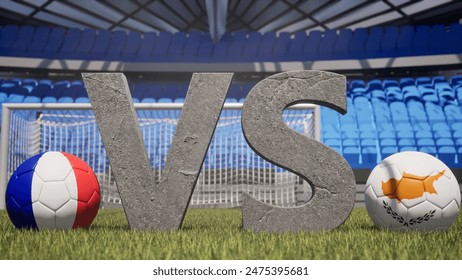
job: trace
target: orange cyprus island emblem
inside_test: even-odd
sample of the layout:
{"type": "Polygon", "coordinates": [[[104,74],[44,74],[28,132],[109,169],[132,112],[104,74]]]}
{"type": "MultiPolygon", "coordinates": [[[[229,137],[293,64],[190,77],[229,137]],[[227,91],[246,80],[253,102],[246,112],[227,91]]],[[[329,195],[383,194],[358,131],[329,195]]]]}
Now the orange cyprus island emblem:
{"type": "Polygon", "coordinates": [[[382,182],[382,189],[384,194],[391,199],[397,199],[400,204],[402,199],[413,199],[418,198],[423,196],[425,192],[432,194],[438,194],[433,186],[433,183],[443,176],[446,170],[443,170],[432,176],[418,176],[404,172],[403,177],[399,180],[392,178],[386,182],[382,182]]]}

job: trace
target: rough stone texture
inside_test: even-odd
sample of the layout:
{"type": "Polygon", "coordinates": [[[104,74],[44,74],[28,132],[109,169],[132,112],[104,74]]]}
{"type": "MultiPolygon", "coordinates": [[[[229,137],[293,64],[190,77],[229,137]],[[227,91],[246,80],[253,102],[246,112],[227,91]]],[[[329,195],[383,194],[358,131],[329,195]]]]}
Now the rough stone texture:
{"type": "Polygon", "coordinates": [[[344,158],[330,148],[317,141],[308,138],[292,130],[283,122],[282,115],[283,110],[291,105],[299,103],[314,103],[329,107],[343,114],[346,113],[346,78],[341,75],[320,71],[292,71],[271,76],[258,83],[250,92],[245,101],[242,116],[242,123],[244,135],[251,148],[263,158],[300,176],[313,187],[313,195],[310,201],[305,205],[291,208],[284,208],[272,206],[259,201],[247,194],[243,194],[243,228],[256,231],[278,232],[308,230],[324,230],[333,229],[341,225],[348,217],[352,210],[355,200],[355,179],[351,168],[344,158]]]}
{"type": "Polygon", "coordinates": [[[125,76],[119,73],[82,73],[83,77],[112,169],[129,224],[132,229],[177,230],[181,225],[210,142],[216,126],[232,76],[232,74],[194,74],[192,78],[186,99],[166,163],[161,182],[157,187],[150,165],[125,76]]]}

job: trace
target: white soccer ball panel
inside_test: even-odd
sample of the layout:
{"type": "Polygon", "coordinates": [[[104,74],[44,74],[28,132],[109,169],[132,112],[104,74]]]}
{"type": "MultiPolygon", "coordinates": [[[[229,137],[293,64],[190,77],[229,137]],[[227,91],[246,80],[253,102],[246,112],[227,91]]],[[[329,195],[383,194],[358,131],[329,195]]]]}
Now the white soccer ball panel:
{"type": "MultiPolygon", "coordinates": [[[[411,151],[407,151],[392,155],[383,161],[393,161],[400,172],[400,174],[406,173],[411,174],[418,176],[427,176],[432,173],[436,170],[444,170],[449,168],[446,165],[436,158],[428,154],[420,152],[411,151]]],[[[445,176],[449,177],[452,175],[445,172],[445,176]]]]}
{"type": "Polygon", "coordinates": [[[52,210],[56,211],[69,201],[71,197],[64,181],[56,181],[52,182],[46,182],[43,184],[41,193],[39,198],[39,202],[48,207],[52,210]]]}
{"type": "Polygon", "coordinates": [[[396,229],[404,226],[404,222],[406,221],[408,208],[401,203],[400,203],[395,199],[391,199],[387,197],[381,197],[377,199],[376,214],[378,218],[382,221],[385,227],[396,229]],[[384,201],[386,204],[385,206],[384,201]]]}
{"type": "Polygon", "coordinates": [[[444,208],[442,212],[442,217],[441,226],[446,228],[447,229],[448,228],[457,220],[460,209],[460,207],[459,206],[455,200],[453,200],[449,205],[444,208]]]}
{"type": "Polygon", "coordinates": [[[74,172],[70,172],[66,179],[65,180],[65,184],[69,193],[71,199],[78,200],[78,189],[77,184],[76,177],[74,172]]]}
{"type": "MultiPolygon", "coordinates": [[[[441,209],[445,207],[454,200],[456,191],[460,195],[459,186],[454,176],[450,180],[447,176],[442,176],[433,182],[433,189],[437,192],[435,193],[425,192],[426,199],[436,205],[441,209]]],[[[434,171],[431,176],[437,175],[439,171],[434,171]]],[[[445,170],[445,174],[448,173],[452,173],[449,169],[445,170]]],[[[449,175],[451,178],[451,174],[449,175]]]]}
{"type": "MultiPolygon", "coordinates": [[[[454,199],[460,209],[461,206],[461,190],[459,186],[457,185],[460,183],[456,182],[457,188],[454,189],[454,199]]],[[[455,178],[454,176],[453,178],[455,178]]]]}
{"type": "Polygon", "coordinates": [[[426,201],[409,209],[408,210],[408,214],[407,221],[409,229],[434,229],[439,227],[441,222],[442,212],[440,208],[426,201]]]}
{"type": "Polygon", "coordinates": [[[38,201],[39,199],[43,184],[43,182],[39,176],[34,172],[32,180],[31,193],[31,202],[33,203],[38,201]]]}
{"type": "Polygon", "coordinates": [[[365,201],[366,207],[369,213],[370,214],[374,214],[376,213],[377,201],[377,197],[374,191],[373,190],[372,186],[369,185],[366,189],[365,194],[364,192],[365,197],[365,201]]]}
{"type": "Polygon", "coordinates": [[[32,204],[32,205],[37,226],[39,229],[46,228],[50,229],[55,228],[56,222],[55,216],[55,212],[46,206],[40,203],[41,202],[36,202],[32,204]]]}
{"type": "Polygon", "coordinates": [[[72,228],[72,227],[74,223],[77,211],[78,202],[74,199],[70,199],[66,204],[56,211],[56,228],[59,229],[65,229],[72,228]]]}
{"type": "Polygon", "coordinates": [[[35,173],[45,182],[60,181],[64,181],[68,175],[72,171],[72,167],[66,157],[62,154],[58,152],[48,152],[43,154],[39,160],[35,169],[35,173]]]}
{"type": "Polygon", "coordinates": [[[397,169],[395,164],[383,164],[381,163],[374,168],[370,175],[366,184],[372,186],[373,189],[378,198],[384,196],[384,193],[382,188],[382,184],[389,181],[392,177],[398,180],[402,178],[402,173],[397,169]]]}

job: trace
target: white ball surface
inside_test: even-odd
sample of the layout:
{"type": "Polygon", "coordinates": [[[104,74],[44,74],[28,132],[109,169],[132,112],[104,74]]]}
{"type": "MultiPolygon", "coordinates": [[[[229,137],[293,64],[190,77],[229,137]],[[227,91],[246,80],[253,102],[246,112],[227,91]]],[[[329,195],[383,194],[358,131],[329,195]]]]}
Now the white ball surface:
{"type": "Polygon", "coordinates": [[[426,230],[446,230],[456,221],[459,212],[461,200],[461,194],[458,182],[450,169],[438,159],[428,154],[420,152],[407,151],[395,154],[385,159],[374,168],[369,177],[366,184],[365,197],[366,208],[375,225],[380,228],[403,230],[415,229],[426,230]]]}

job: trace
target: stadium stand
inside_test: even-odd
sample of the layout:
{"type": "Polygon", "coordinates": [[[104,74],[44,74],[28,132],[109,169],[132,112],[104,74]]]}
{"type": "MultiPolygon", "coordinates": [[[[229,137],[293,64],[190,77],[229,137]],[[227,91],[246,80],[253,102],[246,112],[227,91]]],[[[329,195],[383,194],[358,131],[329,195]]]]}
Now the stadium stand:
{"type": "MultiPolygon", "coordinates": [[[[453,168],[462,168],[461,150],[462,146],[462,75],[456,75],[448,78],[443,76],[425,77],[405,77],[398,79],[349,80],[347,89],[348,113],[343,116],[328,108],[322,107],[322,141],[343,155],[349,162],[353,168],[372,168],[384,158],[398,151],[417,150],[436,155],[453,168]]],[[[57,81],[13,78],[0,80],[0,103],[56,103],[89,102],[82,80],[69,81],[65,80],[57,81]]],[[[136,83],[131,85],[134,102],[183,102],[188,84],[168,83],[136,83]]],[[[232,84],[226,102],[242,102],[253,84],[232,84]]],[[[223,147],[216,147],[223,153],[223,147]]],[[[233,153],[226,149],[225,153],[233,153]]]]}
{"type": "Polygon", "coordinates": [[[120,30],[116,31],[54,27],[42,27],[7,25],[0,28],[0,56],[72,59],[88,60],[125,61],[204,62],[286,61],[298,61],[375,58],[425,55],[456,54],[462,52],[462,24],[453,24],[449,26],[440,25],[394,26],[351,29],[331,29],[323,32],[315,30],[308,33],[301,31],[292,36],[287,32],[244,32],[226,33],[217,44],[213,43],[209,33],[197,32],[182,32],[172,33],[163,31],[158,34],[152,32],[142,33],[134,31],[128,33],[120,30]]]}

